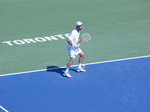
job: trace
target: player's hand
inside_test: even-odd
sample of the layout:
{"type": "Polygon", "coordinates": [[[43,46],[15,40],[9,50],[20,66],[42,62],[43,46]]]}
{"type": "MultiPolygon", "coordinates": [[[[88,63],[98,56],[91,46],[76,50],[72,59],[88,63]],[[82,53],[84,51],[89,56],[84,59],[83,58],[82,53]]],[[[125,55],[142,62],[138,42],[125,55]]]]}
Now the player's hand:
{"type": "Polygon", "coordinates": [[[74,46],[75,49],[79,48],[77,47],[79,46],[74,46]]]}
{"type": "Polygon", "coordinates": [[[81,40],[77,41],[80,43],[85,43],[81,40]]]}

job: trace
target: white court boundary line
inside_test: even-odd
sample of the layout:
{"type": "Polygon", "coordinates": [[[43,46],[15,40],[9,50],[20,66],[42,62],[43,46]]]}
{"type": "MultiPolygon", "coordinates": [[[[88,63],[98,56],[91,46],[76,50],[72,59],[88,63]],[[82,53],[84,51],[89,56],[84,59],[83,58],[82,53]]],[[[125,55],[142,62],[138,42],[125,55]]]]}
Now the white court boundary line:
{"type": "MultiPolygon", "coordinates": [[[[129,60],[136,59],[145,58],[150,57],[150,55],[148,55],[144,56],[134,57],[128,58],[120,59],[105,61],[100,62],[88,63],[84,65],[87,65],[97,64],[106,63],[114,62],[121,61],[129,60]]],[[[31,71],[21,72],[16,73],[6,74],[0,75],[0,77],[4,76],[17,75],[22,74],[36,72],[45,71],[48,69],[43,69],[39,70],[35,70],[31,71]]],[[[62,66],[64,67],[57,67],[60,68],[64,68],[67,66],[62,66]]],[[[72,65],[72,67],[78,66],[76,65],[72,65]]],[[[52,69],[56,69],[54,68],[49,68],[52,69]]]]}
{"type": "Polygon", "coordinates": [[[5,109],[5,108],[0,105],[0,108],[6,112],[10,112],[9,111],[5,109]]]}

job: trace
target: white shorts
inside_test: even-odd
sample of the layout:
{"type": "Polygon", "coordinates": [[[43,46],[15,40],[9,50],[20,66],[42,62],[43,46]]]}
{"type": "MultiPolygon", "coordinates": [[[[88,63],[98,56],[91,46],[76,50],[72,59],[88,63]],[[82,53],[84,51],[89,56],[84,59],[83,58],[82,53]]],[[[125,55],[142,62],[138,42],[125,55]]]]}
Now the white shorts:
{"type": "Polygon", "coordinates": [[[76,49],[69,45],[68,44],[67,48],[70,58],[76,58],[76,54],[77,55],[83,51],[79,48],[76,49]]]}

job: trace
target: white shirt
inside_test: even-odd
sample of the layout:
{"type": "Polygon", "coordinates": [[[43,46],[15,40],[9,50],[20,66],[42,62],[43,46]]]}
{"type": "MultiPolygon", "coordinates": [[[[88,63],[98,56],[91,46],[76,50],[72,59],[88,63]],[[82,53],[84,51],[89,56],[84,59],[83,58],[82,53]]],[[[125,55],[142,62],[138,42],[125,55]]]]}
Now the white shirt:
{"type": "Polygon", "coordinates": [[[71,40],[73,45],[72,46],[68,43],[67,47],[70,57],[71,58],[75,58],[76,56],[74,55],[77,55],[81,52],[83,51],[78,47],[79,48],[74,48],[75,45],[76,47],[79,40],[80,31],[79,33],[75,28],[71,33],[68,39],[70,39],[71,40]]]}
{"type": "MultiPolygon", "coordinates": [[[[70,39],[72,42],[73,46],[76,46],[79,40],[80,31],[79,33],[75,28],[71,33],[68,39],[70,39]]],[[[70,43],[69,45],[71,46],[70,43]]]]}

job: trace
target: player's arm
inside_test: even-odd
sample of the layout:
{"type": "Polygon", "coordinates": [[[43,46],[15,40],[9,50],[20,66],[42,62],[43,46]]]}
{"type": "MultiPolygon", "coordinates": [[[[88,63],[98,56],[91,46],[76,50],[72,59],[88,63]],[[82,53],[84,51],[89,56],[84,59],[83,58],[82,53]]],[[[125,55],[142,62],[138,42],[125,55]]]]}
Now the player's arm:
{"type": "Polygon", "coordinates": [[[67,39],[67,42],[72,46],[75,48],[78,48],[78,46],[73,46],[73,44],[71,40],[69,39],[67,39]]]}
{"type": "Polygon", "coordinates": [[[85,43],[81,40],[77,41],[80,43],[85,43]]]}
{"type": "Polygon", "coordinates": [[[72,47],[73,45],[73,44],[71,40],[69,39],[67,39],[67,41],[72,47]]]}

